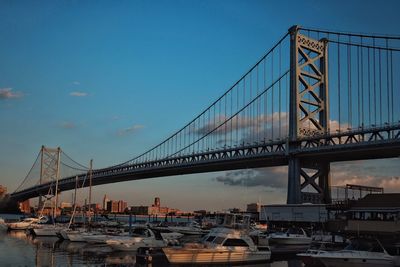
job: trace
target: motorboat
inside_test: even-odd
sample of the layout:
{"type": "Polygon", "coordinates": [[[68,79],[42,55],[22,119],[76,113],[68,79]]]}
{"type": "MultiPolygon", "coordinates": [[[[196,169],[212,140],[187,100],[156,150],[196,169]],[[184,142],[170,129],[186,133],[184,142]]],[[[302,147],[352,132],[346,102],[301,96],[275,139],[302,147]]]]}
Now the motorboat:
{"type": "Polygon", "coordinates": [[[109,245],[113,250],[120,251],[136,251],[140,247],[165,247],[168,243],[168,241],[164,240],[161,235],[154,233],[150,228],[144,227],[138,227],[133,230],[130,236],[115,237],[109,238],[111,239],[106,240],[107,245],[109,245]]]}
{"type": "Polygon", "coordinates": [[[18,222],[14,222],[10,223],[7,224],[9,229],[12,230],[26,230],[31,227],[32,224],[37,223],[40,221],[44,220],[46,218],[42,217],[40,218],[28,217],[18,222]]]}
{"type": "Polygon", "coordinates": [[[289,228],[286,232],[282,232],[272,233],[269,238],[270,243],[289,245],[310,245],[312,238],[309,236],[307,234],[303,228],[289,228]]]}
{"type": "Polygon", "coordinates": [[[162,249],[169,262],[175,264],[222,264],[243,263],[264,262],[270,260],[271,254],[269,246],[263,246],[262,249],[257,246],[248,234],[249,230],[249,217],[245,216],[243,221],[239,222],[236,214],[227,214],[223,225],[212,229],[199,243],[187,243],[180,247],[166,247],[162,249]]]}
{"type": "Polygon", "coordinates": [[[125,232],[124,233],[118,232],[84,232],[86,233],[82,233],[82,238],[83,238],[85,242],[92,244],[106,244],[106,241],[111,239],[123,237],[127,237],[129,233],[125,232]]]}
{"type": "Polygon", "coordinates": [[[298,256],[306,266],[323,266],[322,262],[317,258],[313,256],[324,253],[330,251],[337,251],[344,248],[348,244],[342,236],[333,234],[324,234],[320,233],[312,236],[312,242],[309,248],[306,252],[296,254],[297,258],[298,256]]]}
{"type": "Polygon", "coordinates": [[[208,233],[210,231],[202,229],[200,225],[196,221],[192,221],[192,222],[186,224],[170,225],[166,227],[155,227],[155,228],[160,230],[164,230],[168,229],[174,232],[180,233],[186,235],[203,235],[208,233]]]}
{"type": "Polygon", "coordinates": [[[378,240],[374,239],[362,239],[358,238],[350,240],[350,244],[342,250],[338,251],[325,251],[312,256],[320,261],[327,267],[350,267],[383,266],[394,266],[394,257],[388,254],[387,252],[378,240]]]}
{"type": "Polygon", "coordinates": [[[50,224],[45,224],[41,225],[39,224],[34,227],[30,230],[37,236],[58,236],[58,234],[63,228],[63,227],[50,224]]]}

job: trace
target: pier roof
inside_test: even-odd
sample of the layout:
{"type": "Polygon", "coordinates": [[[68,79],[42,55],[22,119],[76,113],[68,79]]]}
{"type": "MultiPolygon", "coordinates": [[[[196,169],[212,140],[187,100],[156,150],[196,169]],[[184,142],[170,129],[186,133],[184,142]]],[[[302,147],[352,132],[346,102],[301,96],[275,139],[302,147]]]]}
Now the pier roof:
{"type": "Polygon", "coordinates": [[[363,198],[359,200],[353,205],[352,209],[363,208],[379,208],[383,209],[388,208],[399,208],[400,210],[400,193],[387,193],[383,194],[369,194],[367,195],[363,198]]]}

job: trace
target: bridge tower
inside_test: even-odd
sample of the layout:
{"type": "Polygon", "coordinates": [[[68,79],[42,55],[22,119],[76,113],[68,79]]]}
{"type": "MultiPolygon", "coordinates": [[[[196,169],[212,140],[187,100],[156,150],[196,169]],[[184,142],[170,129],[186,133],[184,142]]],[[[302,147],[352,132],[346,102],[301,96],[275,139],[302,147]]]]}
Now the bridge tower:
{"type": "Polygon", "coordinates": [[[290,37],[290,102],[288,151],[295,151],[289,155],[288,182],[288,187],[287,204],[294,204],[306,202],[319,203],[331,203],[330,190],[330,163],[322,160],[308,161],[303,160],[300,155],[295,152],[300,147],[302,138],[323,135],[329,132],[329,124],[328,115],[329,111],[328,94],[328,42],[326,39],[316,40],[301,34],[299,26],[294,26],[289,29],[290,37]],[[304,192],[310,190],[311,188],[312,192],[304,192]]]}
{"type": "MultiPolygon", "coordinates": [[[[60,164],[61,148],[49,148],[42,145],[40,154],[41,154],[40,177],[39,183],[41,184],[55,181],[55,190],[53,193],[53,187],[49,188],[51,189],[50,195],[57,195],[56,193],[58,189],[58,180],[60,177],[60,164]]],[[[43,205],[42,199],[42,195],[39,195],[39,201],[38,208],[41,209],[43,205]]],[[[55,207],[57,207],[58,197],[56,197],[55,202],[55,207]]]]}

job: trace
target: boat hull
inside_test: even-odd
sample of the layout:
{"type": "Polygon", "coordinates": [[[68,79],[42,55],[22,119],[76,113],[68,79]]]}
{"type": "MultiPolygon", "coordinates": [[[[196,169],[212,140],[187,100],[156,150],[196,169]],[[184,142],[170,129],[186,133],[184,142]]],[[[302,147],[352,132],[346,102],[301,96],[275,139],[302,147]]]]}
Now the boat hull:
{"type": "Polygon", "coordinates": [[[286,245],[308,245],[312,242],[311,238],[305,237],[296,237],[294,238],[282,236],[278,236],[276,237],[271,237],[270,240],[271,243],[286,245]]]}
{"type": "Polygon", "coordinates": [[[72,242],[86,242],[83,237],[82,234],[83,233],[67,233],[68,239],[72,242]]]}
{"type": "Polygon", "coordinates": [[[264,262],[270,260],[271,253],[268,251],[237,251],[225,250],[203,249],[189,249],[163,248],[163,252],[164,252],[167,258],[170,263],[179,264],[201,264],[234,263],[264,262]]]}
{"type": "Polygon", "coordinates": [[[369,267],[384,266],[394,266],[393,260],[377,259],[363,259],[359,258],[351,259],[352,258],[348,259],[340,258],[342,259],[334,258],[320,258],[319,260],[327,267],[366,267],[371,266],[369,267]]]}
{"type": "Polygon", "coordinates": [[[140,247],[163,247],[165,246],[165,242],[161,240],[155,240],[147,238],[127,238],[125,239],[111,239],[106,241],[107,245],[109,245],[113,250],[120,251],[135,251],[140,247]]]}
{"type": "Polygon", "coordinates": [[[58,233],[59,229],[53,228],[33,228],[32,230],[35,235],[38,236],[57,236],[57,231],[58,233]]]}

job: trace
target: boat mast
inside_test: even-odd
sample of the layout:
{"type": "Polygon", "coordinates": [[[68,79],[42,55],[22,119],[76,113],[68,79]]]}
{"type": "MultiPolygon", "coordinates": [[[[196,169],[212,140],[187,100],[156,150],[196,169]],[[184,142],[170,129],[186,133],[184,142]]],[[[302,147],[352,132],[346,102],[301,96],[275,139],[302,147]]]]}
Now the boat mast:
{"type": "Polygon", "coordinates": [[[89,207],[88,222],[90,228],[91,220],[91,199],[92,183],[92,171],[93,163],[93,159],[90,160],[89,178],[89,207]]]}
{"type": "Polygon", "coordinates": [[[77,195],[78,180],[78,176],[76,176],[75,188],[74,192],[73,205],[74,206],[72,215],[70,219],[70,221],[68,225],[68,229],[69,229],[74,220],[74,218],[76,210],[76,200],[77,196],[76,193],[77,195]]]}
{"type": "Polygon", "coordinates": [[[61,150],[59,146],[57,149],[57,165],[56,178],[55,199],[55,206],[53,212],[53,219],[54,221],[57,214],[58,196],[58,185],[60,173],[60,162],[61,150]]]}

